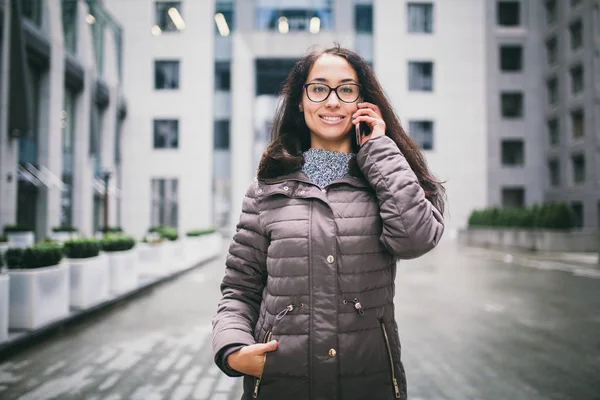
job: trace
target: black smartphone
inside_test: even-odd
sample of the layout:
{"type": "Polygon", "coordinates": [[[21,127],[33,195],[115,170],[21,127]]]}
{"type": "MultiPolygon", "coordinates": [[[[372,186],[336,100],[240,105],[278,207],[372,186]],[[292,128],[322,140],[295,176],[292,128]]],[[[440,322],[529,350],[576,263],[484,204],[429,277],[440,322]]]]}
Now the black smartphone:
{"type": "Polygon", "coordinates": [[[356,137],[356,141],[357,145],[361,146],[361,140],[362,136],[366,136],[370,135],[371,131],[370,127],[369,126],[366,122],[360,122],[359,124],[355,125],[356,137]]]}

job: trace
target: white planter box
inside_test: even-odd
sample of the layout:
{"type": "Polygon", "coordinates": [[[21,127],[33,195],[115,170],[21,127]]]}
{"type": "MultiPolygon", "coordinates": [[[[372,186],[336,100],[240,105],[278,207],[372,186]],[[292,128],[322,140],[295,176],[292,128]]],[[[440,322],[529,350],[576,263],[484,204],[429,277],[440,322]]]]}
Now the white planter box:
{"type": "Polygon", "coordinates": [[[4,254],[9,247],[9,243],[7,242],[2,242],[4,243],[0,243],[0,253],[4,254]]]}
{"type": "Polygon", "coordinates": [[[187,261],[190,266],[210,258],[218,254],[221,249],[221,235],[217,232],[195,237],[186,237],[186,250],[190,257],[188,257],[187,261]]]}
{"type": "Polygon", "coordinates": [[[138,267],[140,276],[149,276],[153,277],[166,275],[169,270],[165,262],[165,245],[161,243],[152,244],[142,243],[135,246],[138,250],[138,257],[139,263],[138,267]]]}
{"type": "Polygon", "coordinates": [[[54,232],[51,234],[51,238],[56,241],[60,243],[63,243],[68,240],[76,238],[79,236],[77,232],[54,232]]]}
{"type": "Polygon", "coordinates": [[[8,335],[9,309],[9,274],[0,274],[0,343],[8,339],[8,335]]]}
{"type": "Polygon", "coordinates": [[[69,266],[65,261],[57,265],[35,269],[9,269],[10,282],[9,301],[9,328],[14,329],[25,329],[32,330],[37,329],[51,322],[67,317],[69,313],[69,266]]]}
{"type": "Polygon", "coordinates": [[[104,254],[100,254],[99,256],[85,259],[66,259],[70,265],[70,307],[78,309],[83,309],[88,308],[108,299],[110,295],[109,288],[110,271],[109,268],[108,257],[104,254]]]}
{"type": "Polygon", "coordinates": [[[10,247],[19,248],[23,248],[33,246],[35,242],[35,236],[33,232],[14,232],[12,233],[8,233],[6,234],[9,240],[10,247]]]}
{"type": "Polygon", "coordinates": [[[106,252],[109,261],[110,275],[109,285],[111,294],[122,294],[137,288],[139,279],[138,266],[138,256],[135,248],[130,250],[117,252],[106,252]]]}

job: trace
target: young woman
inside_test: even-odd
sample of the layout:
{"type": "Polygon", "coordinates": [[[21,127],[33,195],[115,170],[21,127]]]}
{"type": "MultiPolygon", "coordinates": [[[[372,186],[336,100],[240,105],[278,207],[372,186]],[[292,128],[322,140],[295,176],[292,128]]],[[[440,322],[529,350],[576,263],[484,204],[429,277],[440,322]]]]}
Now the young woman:
{"type": "Polygon", "coordinates": [[[257,177],[244,198],[242,215],[228,255],[221,290],[223,295],[213,322],[213,349],[217,365],[229,376],[244,376],[244,399],[338,399],[343,400],[406,399],[406,383],[393,304],[396,261],[419,257],[436,246],[443,233],[444,187],[431,174],[417,145],[407,136],[369,65],[357,53],[338,47],[309,53],[295,65],[285,82],[272,133],[272,139],[259,164],[257,177]]]}

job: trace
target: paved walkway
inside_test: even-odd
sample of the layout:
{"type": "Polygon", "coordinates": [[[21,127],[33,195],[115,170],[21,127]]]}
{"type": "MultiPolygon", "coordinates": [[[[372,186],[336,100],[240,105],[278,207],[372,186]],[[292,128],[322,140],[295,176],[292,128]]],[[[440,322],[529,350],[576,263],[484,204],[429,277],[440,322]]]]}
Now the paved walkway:
{"type": "MultiPolygon", "coordinates": [[[[411,400],[458,399],[520,400],[600,399],[600,275],[576,273],[578,266],[570,268],[541,264],[527,265],[527,259],[517,254],[509,255],[477,249],[460,249],[452,242],[446,242],[433,252],[417,260],[401,263],[398,270],[396,308],[411,400]]],[[[210,321],[216,309],[224,262],[223,256],[96,318],[42,342],[0,364],[0,399],[81,399],[102,400],[205,399],[220,400],[240,398],[240,380],[226,377],[213,365],[210,343],[210,321]]]]}

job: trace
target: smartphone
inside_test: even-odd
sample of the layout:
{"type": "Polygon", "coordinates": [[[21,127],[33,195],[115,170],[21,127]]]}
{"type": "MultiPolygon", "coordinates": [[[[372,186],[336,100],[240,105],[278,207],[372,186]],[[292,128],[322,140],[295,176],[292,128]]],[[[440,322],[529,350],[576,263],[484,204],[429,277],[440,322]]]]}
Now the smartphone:
{"type": "Polygon", "coordinates": [[[369,126],[366,122],[360,122],[359,124],[355,125],[356,137],[356,142],[360,147],[362,136],[366,136],[370,135],[371,131],[370,127],[369,126]]]}

